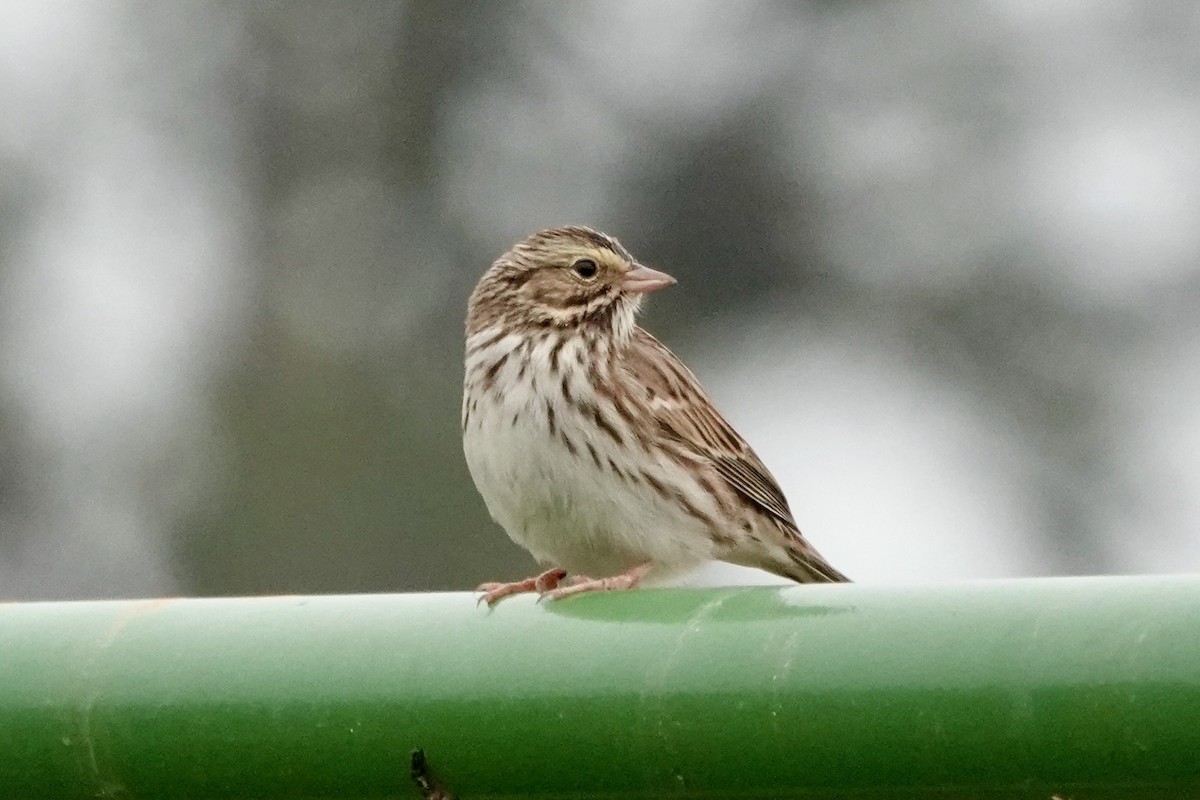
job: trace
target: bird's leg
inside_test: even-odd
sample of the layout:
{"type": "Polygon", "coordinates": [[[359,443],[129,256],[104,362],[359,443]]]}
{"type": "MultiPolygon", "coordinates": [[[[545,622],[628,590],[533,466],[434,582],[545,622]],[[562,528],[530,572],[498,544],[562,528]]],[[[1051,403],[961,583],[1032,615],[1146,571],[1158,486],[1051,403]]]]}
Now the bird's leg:
{"type": "Polygon", "coordinates": [[[536,576],[520,581],[508,583],[489,582],[479,585],[475,591],[483,593],[476,605],[486,602],[490,607],[503,598],[511,595],[532,592],[536,592],[541,595],[545,595],[558,587],[559,583],[568,574],[565,570],[558,568],[552,568],[536,576]]]}
{"type": "Polygon", "coordinates": [[[569,586],[559,587],[541,594],[543,599],[558,599],[593,591],[603,591],[634,588],[649,571],[653,565],[650,561],[636,566],[619,575],[597,579],[582,577],[576,582],[569,586]]]}

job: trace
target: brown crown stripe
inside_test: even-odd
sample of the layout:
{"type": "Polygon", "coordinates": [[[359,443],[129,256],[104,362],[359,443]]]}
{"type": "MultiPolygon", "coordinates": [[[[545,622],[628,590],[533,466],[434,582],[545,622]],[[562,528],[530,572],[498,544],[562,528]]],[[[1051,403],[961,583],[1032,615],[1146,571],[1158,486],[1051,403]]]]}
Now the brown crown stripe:
{"type": "Polygon", "coordinates": [[[567,226],[564,231],[597,247],[607,249],[621,256],[628,261],[633,261],[632,257],[629,253],[617,240],[603,233],[581,226],[567,226]]]}

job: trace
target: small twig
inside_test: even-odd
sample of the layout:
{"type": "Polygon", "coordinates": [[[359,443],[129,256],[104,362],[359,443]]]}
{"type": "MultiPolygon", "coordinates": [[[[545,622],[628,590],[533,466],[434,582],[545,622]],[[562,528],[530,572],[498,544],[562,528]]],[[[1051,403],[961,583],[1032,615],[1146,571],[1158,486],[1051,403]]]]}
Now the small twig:
{"type": "Polygon", "coordinates": [[[419,749],[412,752],[411,757],[411,777],[425,800],[455,800],[454,796],[441,787],[430,775],[424,751],[419,749]]]}

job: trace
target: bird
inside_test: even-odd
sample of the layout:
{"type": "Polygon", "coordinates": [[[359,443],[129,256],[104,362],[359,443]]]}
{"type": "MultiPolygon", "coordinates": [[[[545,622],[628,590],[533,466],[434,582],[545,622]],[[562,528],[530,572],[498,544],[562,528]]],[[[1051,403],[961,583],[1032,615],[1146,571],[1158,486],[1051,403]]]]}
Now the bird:
{"type": "Polygon", "coordinates": [[[588,592],[665,584],[713,559],[761,569],[800,583],[848,582],[802,535],[780,486],[754,451],[720,413],[696,377],[669,348],[636,323],[644,296],[676,284],[675,278],[638,262],[617,239],[583,225],[544,228],[515,244],[486,269],[469,297],[465,329],[464,388],[461,415],[464,454],[471,476],[493,520],[547,569],[519,582],[486,582],[475,590],[489,607],[507,596],[531,592],[553,601],[588,592]]]}

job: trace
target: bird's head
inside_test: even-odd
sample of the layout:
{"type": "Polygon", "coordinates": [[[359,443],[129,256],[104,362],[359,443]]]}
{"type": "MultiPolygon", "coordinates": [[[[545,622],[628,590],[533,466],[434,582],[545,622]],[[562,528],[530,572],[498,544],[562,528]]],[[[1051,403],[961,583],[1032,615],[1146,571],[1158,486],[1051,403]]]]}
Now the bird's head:
{"type": "Polygon", "coordinates": [[[638,263],[616,239],[585,227],[572,226],[542,230],[519,242],[493,263],[476,287],[471,298],[467,322],[469,334],[496,324],[517,328],[545,328],[576,329],[592,325],[605,333],[621,334],[633,329],[634,317],[644,294],[675,284],[675,278],[638,263]]]}

